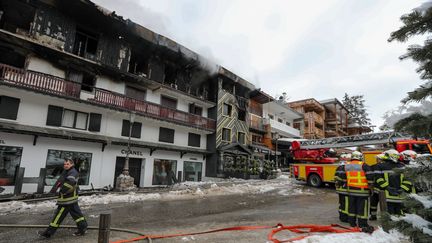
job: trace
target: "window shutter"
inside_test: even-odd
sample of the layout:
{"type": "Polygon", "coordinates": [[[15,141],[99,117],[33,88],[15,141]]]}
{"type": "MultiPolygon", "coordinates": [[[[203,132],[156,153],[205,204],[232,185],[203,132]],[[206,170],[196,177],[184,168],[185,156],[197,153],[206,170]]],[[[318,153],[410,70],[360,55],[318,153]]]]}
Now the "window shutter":
{"type": "Polygon", "coordinates": [[[129,137],[129,130],[130,122],[127,120],[123,120],[122,129],[121,136],[129,137]]]}
{"type": "Polygon", "coordinates": [[[6,96],[0,96],[0,118],[15,120],[17,119],[18,109],[19,109],[20,99],[12,97],[6,96]]]}
{"type": "Polygon", "coordinates": [[[51,126],[57,126],[57,127],[61,126],[62,122],[63,111],[63,107],[49,105],[48,108],[47,120],[46,125],[51,126]]]}
{"type": "Polygon", "coordinates": [[[175,130],[166,128],[160,127],[159,137],[159,141],[161,142],[174,143],[174,134],[175,130]]]}
{"type": "Polygon", "coordinates": [[[132,128],[131,137],[138,138],[142,137],[141,136],[141,131],[142,123],[136,122],[134,122],[132,126],[132,128]]]}
{"type": "Polygon", "coordinates": [[[200,134],[190,133],[189,132],[188,145],[188,146],[199,147],[200,147],[201,134],[200,136],[200,134]]]}
{"type": "Polygon", "coordinates": [[[102,115],[100,114],[94,113],[90,113],[90,119],[89,126],[88,130],[94,132],[100,132],[101,124],[102,115]]]}

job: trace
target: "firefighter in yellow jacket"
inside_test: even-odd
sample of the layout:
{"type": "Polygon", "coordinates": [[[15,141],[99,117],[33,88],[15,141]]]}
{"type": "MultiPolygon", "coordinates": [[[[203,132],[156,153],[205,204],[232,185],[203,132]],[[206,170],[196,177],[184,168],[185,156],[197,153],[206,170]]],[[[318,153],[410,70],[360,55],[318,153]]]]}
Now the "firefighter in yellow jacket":
{"type": "Polygon", "coordinates": [[[350,156],[350,154],[341,154],[340,157],[340,163],[335,172],[335,185],[336,193],[338,194],[339,202],[339,221],[347,223],[348,221],[348,197],[346,179],[346,175],[344,167],[345,167],[345,163],[349,160],[350,156]]]}
{"type": "Polygon", "coordinates": [[[370,226],[368,224],[368,218],[369,212],[368,201],[370,194],[370,187],[373,183],[373,172],[369,166],[362,161],[363,157],[362,153],[356,151],[351,154],[351,161],[345,164],[344,169],[345,174],[343,179],[346,179],[346,183],[348,199],[348,222],[352,228],[357,226],[365,229],[370,230],[370,226]]]}

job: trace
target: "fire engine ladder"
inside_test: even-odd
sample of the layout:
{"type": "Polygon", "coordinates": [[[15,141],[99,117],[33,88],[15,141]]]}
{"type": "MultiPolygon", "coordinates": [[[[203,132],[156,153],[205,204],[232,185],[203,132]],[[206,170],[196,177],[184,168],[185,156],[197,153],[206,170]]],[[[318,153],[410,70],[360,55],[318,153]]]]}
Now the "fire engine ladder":
{"type": "Polygon", "coordinates": [[[300,141],[301,147],[303,149],[309,149],[330,148],[353,147],[365,145],[371,145],[382,144],[393,143],[399,140],[410,139],[410,137],[396,132],[383,132],[379,133],[374,133],[358,135],[318,139],[300,141]]]}

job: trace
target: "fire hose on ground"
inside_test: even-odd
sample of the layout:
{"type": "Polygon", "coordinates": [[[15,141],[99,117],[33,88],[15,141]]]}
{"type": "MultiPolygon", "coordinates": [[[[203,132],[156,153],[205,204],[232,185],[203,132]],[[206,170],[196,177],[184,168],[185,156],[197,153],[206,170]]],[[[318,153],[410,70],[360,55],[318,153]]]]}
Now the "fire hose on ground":
{"type": "MultiPolygon", "coordinates": [[[[311,224],[287,226],[280,224],[273,226],[238,226],[191,233],[184,233],[161,235],[154,235],[144,234],[138,231],[120,228],[110,228],[110,214],[100,214],[100,222],[99,226],[89,226],[88,230],[99,230],[99,235],[98,242],[104,243],[108,243],[110,231],[123,232],[138,235],[138,237],[115,241],[111,243],[126,243],[146,240],[151,243],[153,239],[164,239],[207,234],[219,232],[240,231],[249,231],[267,229],[271,229],[270,233],[266,236],[268,240],[274,243],[291,242],[304,239],[304,238],[315,235],[311,233],[357,233],[362,232],[371,233],[373,232],[357,227],[347,227],[336,224],[326,225],[317,225],[311,224]],[[300,235],[296,237],[284,240],[278,240],[275,236],[280,232],[286,230],[300,235]]],[[[5,224],[0,224],[0,228],[46,228],[46,225],[27,225],[5,224]]],[[[73,225],[64,225],[59,228],[77,228],[73,225]]]]}

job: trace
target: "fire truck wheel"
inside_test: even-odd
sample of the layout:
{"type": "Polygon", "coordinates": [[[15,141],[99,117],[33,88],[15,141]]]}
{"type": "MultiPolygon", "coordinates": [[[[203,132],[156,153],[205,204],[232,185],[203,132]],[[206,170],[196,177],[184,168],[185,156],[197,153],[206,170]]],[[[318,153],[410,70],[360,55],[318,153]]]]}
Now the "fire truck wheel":
{"type": "Polygon", "coordinates": [[[316,187],[320,187],[322,184],[322,180],[320,176],[314,173],[309,175],[307,181],[310,186],[316,187]]]}

